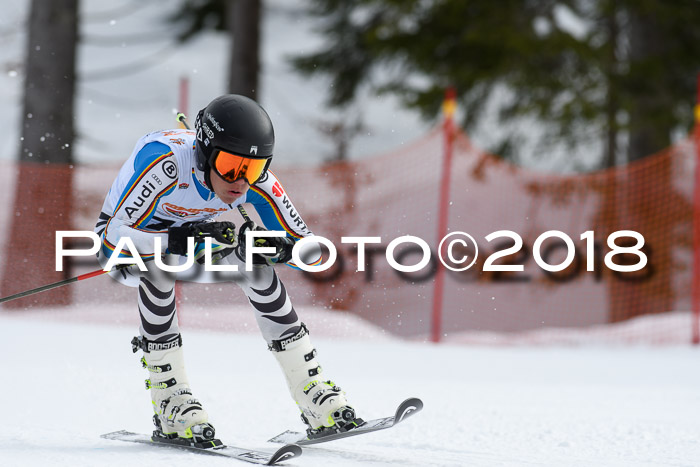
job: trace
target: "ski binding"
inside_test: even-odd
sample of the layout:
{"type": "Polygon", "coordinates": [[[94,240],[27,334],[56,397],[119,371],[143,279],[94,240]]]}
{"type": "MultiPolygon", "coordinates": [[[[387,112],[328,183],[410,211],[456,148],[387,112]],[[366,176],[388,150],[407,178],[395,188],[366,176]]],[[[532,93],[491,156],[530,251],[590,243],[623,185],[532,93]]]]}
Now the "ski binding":
{"type": "Polygon", "coordinates": [[[397,409],[394,416],[366,421],[354,428],[340,432],[332,432],[316,437],[310,438],[306,433],[288,430],[270,439],[269,442],[282,443],[288,443],[301,446],[321,443],[348,437],[391,428],[395,426],[402,421],[420,411],[423,407],[423,402],[417,398],[409,398],[400,404],[397,409]]]}
{"type": "Polygon", "coordinates": [[[157,437],[152,437],[148,435],[121,430],[101,435],[102,438],[144,444],[157,447],[175,448],[197,453],[232,458],[252,463],[266,465],[275,465],[281,462],[300,456],[302,452],[299,446],[292,444],[286,444],[273,453],[225,445],[218,439],[207,441],[201,443],[189,442],[180,438],[172,439],[157,437]]]}

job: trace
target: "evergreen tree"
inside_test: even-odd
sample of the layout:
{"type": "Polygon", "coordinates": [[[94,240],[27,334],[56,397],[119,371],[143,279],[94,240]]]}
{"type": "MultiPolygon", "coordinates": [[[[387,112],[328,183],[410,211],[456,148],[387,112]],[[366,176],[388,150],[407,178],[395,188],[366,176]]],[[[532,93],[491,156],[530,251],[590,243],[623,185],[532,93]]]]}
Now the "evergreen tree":
{"type": "MultiPolygon", "coordinates": [[[[695,77],[700,66],[700,10],[695,0],[666,1],[660,0],[502,0],[443,0],[428,2],[413,0],[311,0],[309,11],[318,18],[319,32],[326,38],[323,49],[294,59],[295,66],[303,73],[328,75],[332,81],[328,102],[336,107],[351,103],[361,85],[397,95],[407,107],[416,109],[429,118],[438,115],[445,87],[455,85],[461,106],[466,109],[463,125],[469,130],[480,120],[489,97],[502,86],[512,92],[512,99],[501,102],[498,119],[505,123],[523,116],[534,117],[548,128],[547,136],[574,146],[598,138],[605,150],[604,165],[611,165],[622,133],[629,137],[629,159],[636,159],[667,146],[673,129],[691,128],[695,77]],[[562,18],[568,13],[580,23],[580,31],[574,31],[562,18]]],[[[513,149],[512,141],[503,140],[499,150],[513,149]]]]}

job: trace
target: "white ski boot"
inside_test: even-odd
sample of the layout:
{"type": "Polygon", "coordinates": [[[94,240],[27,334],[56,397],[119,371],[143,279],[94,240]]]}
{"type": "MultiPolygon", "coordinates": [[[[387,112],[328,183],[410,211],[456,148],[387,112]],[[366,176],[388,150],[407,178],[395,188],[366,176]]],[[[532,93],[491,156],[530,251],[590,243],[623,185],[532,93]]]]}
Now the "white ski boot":
{"type": "Polygon", "coordinates": [[[316,360],[316,351],[311,344],[307,328],[302,324],[301,329],[296,335],[284,340],[274,341],[270,348],[284,372],[290,393],[301,411],[301,418],[308,425],[307,433],[310,438],[318,437],[331,432],[344,432],[362,424],[362,420],[356,417],[355,410],[349,406],[343,391],[331,381],[323,379],[321,367],[316,360]]]}
{"type": "Polygon", "coordinates": [[[208,423],[208,415],[199,401],[192,396],[185,371],[181,339],[179,335],[168,342],[158,342],[150,341],[143,337],[135,337],[132,341],[134,353],[140,348],[144,353],[141,362],[144,368],[148,369],[150,376],[146,381],[146,388],[150,389],[153,407],[155,414],[153,419],[156,429],[153,433],[154,437],[178,440],[192,444],[206,443],[204,447],[210,447],[212,441],[219,441],[214,439],[215,431],[212,425],[208,423]]]}

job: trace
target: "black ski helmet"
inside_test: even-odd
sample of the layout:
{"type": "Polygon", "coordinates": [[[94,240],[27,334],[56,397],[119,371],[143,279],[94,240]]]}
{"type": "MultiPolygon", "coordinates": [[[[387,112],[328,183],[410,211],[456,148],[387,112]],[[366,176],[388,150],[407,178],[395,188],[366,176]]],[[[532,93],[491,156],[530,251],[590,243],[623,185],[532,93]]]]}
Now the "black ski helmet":
{"type": "Polygon", "coordinates": [[[221,150],[245,157],[257,159],[267,159],[267,164],[259,180],[266,178],[266,172],[272,160],[274,145],[274,129],[271,121],[265,110],[255,101],[242,95],[226,94],[216,98],[198,113],[195,122],[197,167],[204,172],[206,182],[211,190],[210,171],[215,150],[221,150]]]}

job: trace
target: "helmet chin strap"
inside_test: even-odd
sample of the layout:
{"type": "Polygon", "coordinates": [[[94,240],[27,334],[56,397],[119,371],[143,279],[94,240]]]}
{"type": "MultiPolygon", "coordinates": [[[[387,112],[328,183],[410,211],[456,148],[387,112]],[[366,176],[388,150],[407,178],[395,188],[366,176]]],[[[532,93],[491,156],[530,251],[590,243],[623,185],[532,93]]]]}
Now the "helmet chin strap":
{"type": "Polygon", "coordinates": [[[199,140],[195,144],[195,149],[196,153],[195,155],[196,161],[196,165],[198,169],[203,171],[205,184],[208,189],[212,192],[214,192],[213,186],[211,182],[210,171],[211,173],[211,167],[208,161],[205,160],[205,157],[201,150],[199,146],[199,140]]]}
{"type": "Polygon", "coordinates": [[[204,173],[204,180],[207,188],[212,192],[214,192],[213,186],[211,182],[211,175],[210,177],[211,169],[209,165],[210,164],[205,164],[204,173]]]}

